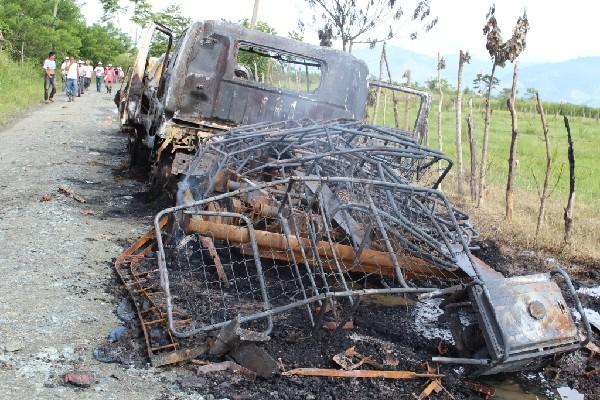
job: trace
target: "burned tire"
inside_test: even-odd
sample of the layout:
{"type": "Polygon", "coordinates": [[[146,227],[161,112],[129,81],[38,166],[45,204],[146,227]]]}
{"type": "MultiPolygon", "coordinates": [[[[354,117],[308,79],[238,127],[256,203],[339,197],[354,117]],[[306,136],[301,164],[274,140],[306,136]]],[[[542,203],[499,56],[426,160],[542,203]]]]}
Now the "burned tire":
{"type": "Polygon", "coordinates": [[[150,150],[144,144],[140,136],[137,132],[129,132],[128,143],[129,164],[130,168],[143,168],[147,173],[150,169],[150,150]]]}
{"type": "Polygon", "coordinates": [[[152,166],[149,179],[150,187],[150,193],[153,198],[158,198],[165,197],[171,201],[175,199],[178,177],[171,173],[172,164],[173,160],[173,156],[170,152],[164,151],[160,160],[155,162],[152,166]]]}

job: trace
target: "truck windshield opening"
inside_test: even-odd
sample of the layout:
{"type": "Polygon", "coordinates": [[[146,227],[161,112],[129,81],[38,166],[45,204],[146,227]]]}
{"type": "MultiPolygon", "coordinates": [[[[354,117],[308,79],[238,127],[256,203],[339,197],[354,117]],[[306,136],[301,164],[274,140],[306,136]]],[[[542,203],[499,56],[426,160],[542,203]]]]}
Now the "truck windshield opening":
{"type": "Polygon", "coordinates": [[[297,55],[248,43],[239,42],[236,61],[235,74],[237,78],[261,83],[278,88],[303,93],[314,93],[319,88],[321,79],[322,61],[297,55]]]}

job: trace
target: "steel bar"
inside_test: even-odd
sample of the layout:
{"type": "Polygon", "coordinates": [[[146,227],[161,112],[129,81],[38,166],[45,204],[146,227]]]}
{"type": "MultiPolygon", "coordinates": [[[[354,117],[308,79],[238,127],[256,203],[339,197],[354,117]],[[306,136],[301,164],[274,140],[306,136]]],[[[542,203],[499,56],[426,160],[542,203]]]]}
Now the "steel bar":
{"type": "Polygon", "coordinates": [[[332,369],[310,368],[297,368],[283,373],[281,374],[285,376],[305,376],[324,377],[347,378],[375,378],[396,379],[400,379],[404,380],[422,378],[441,378],[445,376],[441,374],[419,373],[411,371],[385,370],[342,370],[332,369]]]}
{"type": "MultiPolygon", "coordinates": [[[[189,221],[186,231],[190,233],[197,233],[219,240],[226,240],[233,243],[244,244],[251,242],[248,228],[215,223],[204,220],[200,217],[192,217],[189,221]]],[[[299,253],[301,248],[312,247],[309,239],[298,240],[295,236],[290,237],[280,234],[264,231],[255,231],[257,246],[286,251],[289,249],[295,253],[299,253]]],[[[361,253],[358,263],[368,272],[380,272],[388,276],[394,277],[394,262],[388,253],[366,249],[361,253]]],[[[327,242],[321,241],[316,244],[319,256],[326,259],[332,259],[335,253],[342,261],[351,265],[355,258],[354,249],[350,246],[337,244],[333,245],[333,251],[327,242]]],[[[396,254],[396,257],[405,270],[414,275],[435,275],[436,271],[432,272],[430,264],[419,258],[396,254]]],[[[445,276],[443,271],[439,270],[440,275],[445,276]]]]}

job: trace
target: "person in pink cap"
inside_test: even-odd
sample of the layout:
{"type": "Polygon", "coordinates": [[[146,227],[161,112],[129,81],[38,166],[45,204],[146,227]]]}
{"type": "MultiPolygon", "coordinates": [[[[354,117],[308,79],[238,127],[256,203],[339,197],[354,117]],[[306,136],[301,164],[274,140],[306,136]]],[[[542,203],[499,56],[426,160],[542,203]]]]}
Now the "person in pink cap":
{"type": "Polygon", "coordinates": [[[107,93],[111,93],[113,84],[115,82],[116,78],[115,71],[112,67],[112,64],[108,64],[108,65],[105,70],[105,75],[104,77],[107,93]]]}

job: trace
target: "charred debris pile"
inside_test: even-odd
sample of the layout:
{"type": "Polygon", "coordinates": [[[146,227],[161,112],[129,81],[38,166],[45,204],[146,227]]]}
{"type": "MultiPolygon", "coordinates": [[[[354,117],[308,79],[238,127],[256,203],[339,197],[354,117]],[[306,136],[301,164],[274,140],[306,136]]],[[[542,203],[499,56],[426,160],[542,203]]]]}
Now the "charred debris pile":
{"type": "MultiPolygon", "coordinates": [[[[235,128],[207,139],[188,163],[178,186],[177,205],[159,212],[153,229],[117,259],[116,269],[128,288],[139,314],[151,363],[161,365],[187,360],[227,358],[224,364],[204,366],[205,371],[228,369],[261,376],[284,375],[384,377],[400,379],[427,378],[430,391],[441,391],[439,368],[400,371],[403,361],[382,364],[349,348],[334,360],[342,369],[322,368],[307,361],[306,368],[286,370],[264,349],[277,348],[270,339],[290,329],[319,338],[323,331],[349,333],[360,329],[354,317],[359,313],[401,336],[409,327],[395,317],[407,303],[436,297],[439,308],[439,325],[451,331],[450,347],[431,352],[429,363],[462,365],[467,374],[479,375],[533,368],[552,355],[577,350],[588,343],[591,331],[569,278],[563,271],[506,278],[472,254],[478,236],[467,215],[454,207],[437,187],[453,165],[448,156],[422,146],[409,134],[352,120],[336,120],[323,123],[303,120],[251,125],[235,128]],[[374,296],[405,300],[390,303],[384,312],[369,311],[374,296]],[[583,317],[578,326],[571,310],[577,309],[583,317]]],[[[294,352],[294,345],[286,345],[286,351],[294,352]]]]}

